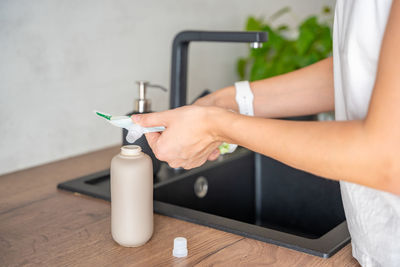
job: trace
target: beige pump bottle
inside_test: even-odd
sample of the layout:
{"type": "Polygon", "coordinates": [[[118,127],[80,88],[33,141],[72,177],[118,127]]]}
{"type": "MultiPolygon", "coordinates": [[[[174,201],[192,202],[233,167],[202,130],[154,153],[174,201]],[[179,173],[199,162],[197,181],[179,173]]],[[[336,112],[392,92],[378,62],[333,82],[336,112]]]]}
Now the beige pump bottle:
{"type": "Polygon", "coordinates": [[[128,247],[134,247],[143,245],[151,238],[153,231],[153,175],[152,162],[150,157],[141,151],[140,146],[134,145],[121,146],[121,152],[112,159],[111,164],[111,231],[113,239],[120,245],[128,247]]]}

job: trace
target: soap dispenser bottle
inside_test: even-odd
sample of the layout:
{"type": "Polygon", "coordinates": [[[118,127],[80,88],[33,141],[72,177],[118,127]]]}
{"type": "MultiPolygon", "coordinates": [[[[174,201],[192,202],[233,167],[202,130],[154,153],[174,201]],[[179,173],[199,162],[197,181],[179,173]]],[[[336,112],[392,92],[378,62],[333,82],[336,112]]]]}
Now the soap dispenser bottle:
{"type": "MultiPolygon", "coordinates": [[[[128,117],[134,114],[140,114],[153,112],[151,110],[151,100],[146,98],[147,88],[157,88],[163,91],[167,91],[167,89],[161,86],[157,85],[153,85],[146,81],[137,81],[139,92],[139,98],[135,99],[134,106],[134,111],[127,114],[128,117]]],[[[156,175],[160,167],[160,162],[155,156],[147,142],[147,141],[144,135],[137,140],[133,144],[140,146],[143,152],[151,157],[153,164],[153,173],[156,175]]],[[[126,139],[128,132],[126,129],[123,129],[123,145],[132,145],[132,144],[128,143],[126,139]]]]}
{"type": "Polygon", "coordinates": [[[142,152],[140,147],[135,145],[121,146],[121,152],[113,158],[111,162],[110,173],[111,212],[111,233],[114,240],[122,246],[131,247],[136,247],[144,244],[150,239],[153,233],[153,182],[152,163],[150,157],[142,152]]]}

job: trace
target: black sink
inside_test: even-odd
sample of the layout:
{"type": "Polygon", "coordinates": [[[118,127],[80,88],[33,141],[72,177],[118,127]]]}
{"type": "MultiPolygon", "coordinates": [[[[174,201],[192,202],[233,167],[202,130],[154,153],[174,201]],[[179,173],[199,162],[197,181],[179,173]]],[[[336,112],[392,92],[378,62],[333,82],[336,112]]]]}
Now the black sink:
{"type": "MultiPolygon", "coordinates": [[[[154,212],[219,229],[266,242],[275,244],[322,257],[330,257],[350,241],[341,200],[339,184],[334,181],[323,179],[289,167],[270,158],[242,149],[230,155],[224,156],[221,160],[210,162],[201,167],[189,171],[179,170],[171,170],[164,165],[157,177],[154,189],[154,212]]],[[[73,180],[60,184],[59,188],[100,198],[110,200],[109,177],[109,169],[105,171],[73,180]]]]}

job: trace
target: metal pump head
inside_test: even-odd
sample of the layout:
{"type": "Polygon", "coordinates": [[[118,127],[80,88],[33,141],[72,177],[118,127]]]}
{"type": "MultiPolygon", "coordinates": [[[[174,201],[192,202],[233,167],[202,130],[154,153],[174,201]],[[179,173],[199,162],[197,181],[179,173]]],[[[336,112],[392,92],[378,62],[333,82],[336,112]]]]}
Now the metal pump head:
{"type": "Polygon", "coordinates": [[[154,88],[158,88],[165,92],[167,91],[167,89],[159,85],[155,85],[151,84],[147,81],[137,81],[136,83],[138,84],[139,88],[139,98],[135,100],[135,112],[141,113],[150,112],[151,110],[151,100],[146,98],[146,91],[147,87],[154,88]]]}

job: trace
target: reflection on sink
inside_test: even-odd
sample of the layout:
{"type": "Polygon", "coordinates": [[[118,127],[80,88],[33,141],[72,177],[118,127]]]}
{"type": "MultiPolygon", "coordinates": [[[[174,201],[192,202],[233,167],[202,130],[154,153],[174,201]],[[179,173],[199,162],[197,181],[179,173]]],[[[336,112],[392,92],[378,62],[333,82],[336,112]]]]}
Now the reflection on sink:
{"type": "MultiPolygon", "coordinates": [[[[154,210],[158,213],[211,227],[323,257],[329,257],[349,242],[350,238],[345,220],[340,194],[339,184],[334,181],[326,180],[292,168],[269,158],[256,154],[245,149],[223,157],[223,160],[208,163],[198,168],[189,171],[179,170],[172,170],[164,166],[159,172],[154,189],[154,210]],[[261,164],[263,168],[255,168],[261,164]]],[[[59,188],[81,193],[109,200],[109,170],[60,184],[59,188]]]]}

